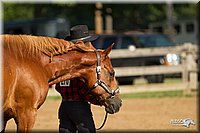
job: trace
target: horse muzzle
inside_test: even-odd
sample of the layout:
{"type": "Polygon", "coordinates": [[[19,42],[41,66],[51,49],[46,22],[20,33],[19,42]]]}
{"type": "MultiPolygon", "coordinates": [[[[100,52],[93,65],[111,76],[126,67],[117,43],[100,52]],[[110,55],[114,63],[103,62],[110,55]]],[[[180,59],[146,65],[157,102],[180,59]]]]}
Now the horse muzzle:
{"type": "Polygon", "coordinates": [[[120,109],[120,108],[122,105],[122,101],[119,97],[115,96],[116,97],[108,98],[105,102],[105,108],[106,112],[110,113],[111,114],[117,113],[120,109]]]}

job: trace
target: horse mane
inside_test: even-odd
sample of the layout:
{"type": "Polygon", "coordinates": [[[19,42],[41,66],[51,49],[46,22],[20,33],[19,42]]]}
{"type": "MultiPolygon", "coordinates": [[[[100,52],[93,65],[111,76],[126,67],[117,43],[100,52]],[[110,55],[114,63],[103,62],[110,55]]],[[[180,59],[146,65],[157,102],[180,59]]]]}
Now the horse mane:
{"type": "Polygon", "coordinates": [[[25,53],[26,57],[28,55],[26,54],[35,56],[39,54],[45,54],[49,56],[52,56],[65,53],[71,50],[86,51],[95,50],[93,49],[88,47],[81,41],[76,44],[73,43],[62,39],[59,39],[50,37],[40,36],[22,35],[0,35],[3,36],[4,47],[7,47],[10,51],[18,53],[23,56],[25,53]]]}

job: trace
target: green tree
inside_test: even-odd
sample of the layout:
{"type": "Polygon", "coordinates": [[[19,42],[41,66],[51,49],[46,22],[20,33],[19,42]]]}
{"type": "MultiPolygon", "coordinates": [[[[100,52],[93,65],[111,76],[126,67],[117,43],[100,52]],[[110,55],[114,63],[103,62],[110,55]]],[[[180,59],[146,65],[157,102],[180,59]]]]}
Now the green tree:
{"type": "Polygon", "coordinates": [[[28,4],[12,3],[4,3],[3,6],[3,13],[4,21],[18,20],[22,20],[33,19],[33,14],[34,16],[33,11],[34,9],[32,4],[28,4]]]}
{"type": "MultiPolygon", "coordinates": [[[[26,3],[3,3],[3,13],[5,21],[18,20],[25,20],[37,18],[47,18],[60,17],[65,18],[69,20],[71,26],[79,24],[87,24],[89,27],[91,29],[95,27],[94,21],[95,3],[75,3],[57,4],[51,3],[53,4],[45,4],[37,3],[39,4],[32,3],[28,4],[26,3]]],[[[152,22],[162,22],[166,21],[166,3],[152,4],[137,4],[133,3],[127,4],[119,3],[121,4],[115,4],[107,3],[103,5],[103,15],[105,18],[106,12],[106,8],[111,8],[112,10],[113,22],[113,26],[115,31],[121,31],[139,29],[144,29],[148,28],[148,24],[152,22]]],[[[174,8],[174,14],[175,18],[179,19],[189,17],[197,17],[197,8],[196,4],[188,3],[182,4],[173,4],[174,8]]]]}
{"type": "Polygon", "coordinates": [[[197,17],[197,4],[174,4],[174,13],[176,18],[179,19],[186,18],[197,17]]]}

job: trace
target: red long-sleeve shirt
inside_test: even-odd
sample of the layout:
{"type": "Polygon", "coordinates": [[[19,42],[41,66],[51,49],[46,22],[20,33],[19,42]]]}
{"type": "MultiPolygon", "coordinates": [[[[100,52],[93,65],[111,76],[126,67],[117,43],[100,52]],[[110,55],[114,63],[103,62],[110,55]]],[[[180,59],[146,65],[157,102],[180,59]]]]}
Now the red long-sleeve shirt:
{"type": "Polygon", "coordinates": [[[77,79],[71,79],[73,80],[68,80],[58,83],[57,83],[55,88],[61,95],[64,100],[81,101],[87,101],[91,103],[96,105],[100,105],[100,104],[96,99],[95,97],[88,94],[87,95],[88,89],[85,84],[81,80],[77,79]]]}

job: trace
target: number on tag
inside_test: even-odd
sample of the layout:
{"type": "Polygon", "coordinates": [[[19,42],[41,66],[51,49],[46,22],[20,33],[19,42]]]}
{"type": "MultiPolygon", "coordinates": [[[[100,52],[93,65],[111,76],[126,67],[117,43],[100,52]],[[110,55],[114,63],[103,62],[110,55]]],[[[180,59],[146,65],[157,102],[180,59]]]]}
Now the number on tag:
{"type": "Polygon", "coordinates": [[[70,80],[66,80],[61,82],[60,81],[60,86],[65,86],[69,87],[70,85],[70,80]]]}

